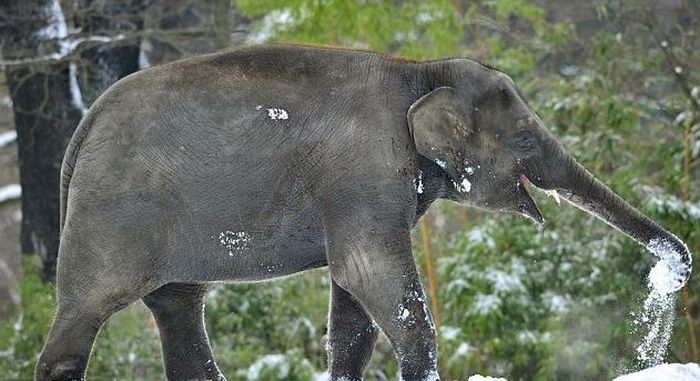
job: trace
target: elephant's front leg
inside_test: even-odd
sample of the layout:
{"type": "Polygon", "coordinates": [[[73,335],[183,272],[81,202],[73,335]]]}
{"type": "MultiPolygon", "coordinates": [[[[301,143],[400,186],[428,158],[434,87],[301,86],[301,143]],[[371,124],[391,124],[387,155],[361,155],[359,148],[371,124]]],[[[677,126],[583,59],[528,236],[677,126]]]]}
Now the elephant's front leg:
{"type": "Polygon", "coordinates": [[[325,217],[328,258],[332,278],[339,286],[357,299],[390,340],[400,366],[402,379],[406,381],[423,380],[438,381],[435,331],[412,255],[410,243],[410,220],[401,213],[393,213],[381,207],[348,213],[348,208],[339,207],[343,213],[325,217]]]}
{"type": "Polygon", "coordinates": [[[351,295],[339,286],[335,281],[331,281],[332,285],[331,294],[331,301],[329,321],[328,349],[329,373],[332,380],[358,381],[362,379],[363,372],[369,361],[378,335],[378,329],[361,304],[351,295]]]}

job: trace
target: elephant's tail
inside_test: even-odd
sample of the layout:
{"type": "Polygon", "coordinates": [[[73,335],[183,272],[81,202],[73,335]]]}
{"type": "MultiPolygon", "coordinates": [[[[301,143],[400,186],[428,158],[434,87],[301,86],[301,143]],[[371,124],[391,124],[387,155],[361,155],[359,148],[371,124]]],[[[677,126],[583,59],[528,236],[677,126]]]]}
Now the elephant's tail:
{"type": "Polygon", "coordinates": [[[67,203],[70,182],[73,174],[75,165],[77,161],[79,150],[90,129],[94,122],[96,113],[90,110],[83,118],[74,132],[70,141],[66,149],[62,163],[60,182],[60,209],[59,232],[63,232],[66,217],[67,203]]]}

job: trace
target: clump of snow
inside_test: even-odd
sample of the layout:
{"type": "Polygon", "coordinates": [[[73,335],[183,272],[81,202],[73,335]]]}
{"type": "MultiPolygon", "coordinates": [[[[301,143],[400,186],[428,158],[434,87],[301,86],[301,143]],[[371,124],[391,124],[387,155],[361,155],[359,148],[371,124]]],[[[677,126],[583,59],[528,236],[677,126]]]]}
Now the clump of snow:
{"type": "Polygon", "coordinates": [[[409,310],[406,308],[404,306],[400,312],[400,314],[398,317],[399,320],[403,322],[404,322],[409,318],[410,314],[409,310]]]}
{"type": "Polygon", "coordinates": [[[663,364],[637,372],[617,377],[613,381],[690,381],[700,380],[700,366],[695,363],[680,364],[676,363],[669,364],[663,364]]]}
{"type": "Polygon", "coordinates": [[[551,189],[549,190],[544,190],[544,193],[548,196],[553,197],[557,205],[560,205],[561,203],[560,197],[556,189],[551,189]]]}
{"type": "MultiPolygon", "coordinates": [[[[659,293],[670,293],[678,290],[684,286],[690,273],[692,258],[688,257],[687,263],[683,263],[683,253],[680,253],[674,244],[670,239],[658,237],[650,240],[646,248],[652,253],[660,259],[649,275],[650,282],[650,286],[659,293]]],[[[687,246],[683,243],[685,253],[689,253],[687,246]]]]}
{"type": "Polygon", "coordinates": [[[15,130],[10,130],[12,131],[8,131],[0,133],[0,148],[1,148],[13,142],[17,139],[17,134],[15,130]]]}
{"type": "Polygon", "coordinates": [[[416,190],[418,194],[422,194],[424,191],[424,185],[422,179],[422,171],[419,170],[418,173],[417,177],[414,180],[414,187],[416,190]]]}
{"type": "Polygon", "coordinates": [[[677,291],[679,281],[676,277],[676,274],[669,263],[664,260],[659,260],[651,270],[648,276],[650,284],[651,284],[653,289],[657,292],[664,295],[677,291]]]}
{"type": "Polygon", "coordinates": [[[247,380],[252,381],[256,381],[260,379],[261,372],[265,369],[277,369],[277,379],[286,379],[289,374],[290,367],[285,356],[281,354],[270,354],[262,357],[255,361],[247,370],[247,380]]]}
{"type": "Polygon", "coordinates": [[[467,381],[507,381],[506,379],[502,378],[496,378],[488,376],[484,376],[476,374],[477,375],[470,376],[467,381]]]}
{"type": "Polygon", "coordinates": [[[691,96],[694,98],[700,98],[700,87],[698,86],[694,86],[691,90],[691,96]]]}
{"type": "Polygon", "coordinates": [[[458,191],[459,191],[463,193],[467,193],[471,191],[471,183],[468,179],[464,178],[463,178],[461,182],[462,183],[459,183],[457,187],[458,191]]]}
{"type": "Polygon", "coordinates": [[[277,108],[269,108],[268,110],[267,108],[268,116],[269,118],[273,120],[287,120],[289,117],[287,111],[283,109],[277,108]]]}
{"type": "Polygon", "coordinates": [[[250,241],[250,237],[247,233],[242,231],[240,232],[225,231],[220,233],[218,237],[220,246],[227,249],[229,256],[233,256],[234,252],[241,251],[248,248],[248,245],[250,241]]]}
{"type": "Polygon", "coordinates": [[[21,186],[18,184],[11,184],[6,186],[0,187],[0,203],[11,200],[17,199],[21,197],[21,186]]]}
{"type": "Polygon", "coordinates": [[[446,169],[446,162],[442,160],[438,159],[436,159],[435,162],[437,165],[444,169],[446,169]]]}

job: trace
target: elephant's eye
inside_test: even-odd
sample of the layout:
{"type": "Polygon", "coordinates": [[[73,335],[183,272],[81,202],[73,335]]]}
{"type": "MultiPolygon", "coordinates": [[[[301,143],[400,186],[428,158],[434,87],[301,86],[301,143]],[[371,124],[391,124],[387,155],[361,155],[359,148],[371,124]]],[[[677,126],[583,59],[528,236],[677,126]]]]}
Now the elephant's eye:
{"type": "Polygon", "coordinates": [[[511,148],[523,154],[528,155],[532,155],[536,153],[538,146],[538,140],[536,136],[533,132],[528,130],[523,130],[514,135],[511,144],[511,148]]]}

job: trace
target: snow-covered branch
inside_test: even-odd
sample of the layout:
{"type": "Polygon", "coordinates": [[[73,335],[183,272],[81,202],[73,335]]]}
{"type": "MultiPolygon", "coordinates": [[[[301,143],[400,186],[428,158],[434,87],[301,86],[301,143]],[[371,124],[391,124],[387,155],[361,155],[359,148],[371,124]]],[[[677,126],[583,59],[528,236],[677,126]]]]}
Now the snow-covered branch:
{"type": "Polygon", "coordinates": [[[0,133],[0,149],[10,144],[16,140],[17,136],[17,134],[15,130],[10,130],[12,131],[8,131],[0,133]]]}
{"type": "Polygon", "coordinates": [[[97,35],[73,38],[67,38],[58,41],[58,51],[48,54],[36,57],[31,57],[19,59],[0,60],[0,66],[8,66],[21,65],[50,62],[55,61],[60,61],[79,49],[83,43],[92,42],[109,43],[122,40],[127,37],[121,33],[113,36],[97,35]]]}
{"type": "Polygon", "coordinates": [[[7,201],[18,199],[21,197],[21,186],[18,184],[12,184],[0,187],[0,204],[7,201]]]}

